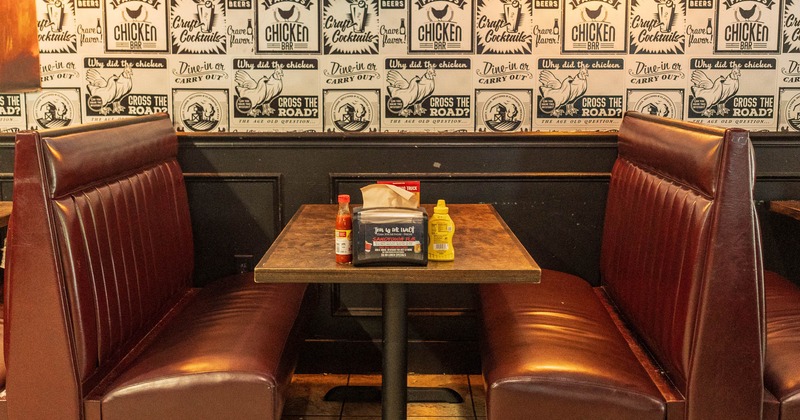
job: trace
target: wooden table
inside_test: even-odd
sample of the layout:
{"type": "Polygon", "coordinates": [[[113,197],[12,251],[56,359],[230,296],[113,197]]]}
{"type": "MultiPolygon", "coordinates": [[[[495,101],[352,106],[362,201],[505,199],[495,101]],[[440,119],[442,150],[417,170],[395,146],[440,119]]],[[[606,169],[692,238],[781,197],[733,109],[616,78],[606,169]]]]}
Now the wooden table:
{"type": "Polygon", "coordinates": [[[11,214],[12,208],[12,201],[0,201],[0,227],[4,227],[8,225],[8,222],[11,214]]]}
{"type": "MultiPolygon", "coordinates": [[[[406,402],[414,398],[408,394],[415,390],[407,388],[407,283],[502,283],[515,282],[538,283],[542,274],[540,268],[492,206],[488,204],[449,204],[450,214],[456,226],[456,232],[453,241],[456,254],[455,260],[450,262],[431,261],[427,266],[389,266],[357,267],[335,263],[333,230],[337,205],[303,205],[283,230],[255,268],[255,281],[267,283],[383,283],[383,303],[382,415],[382,419],[406,419],[406,402]]],[[[428,215],[433,215],[433,207],[427,204],[428,215]]]]}
{"type": "Polygon", "coordinates": [[[785,215],[793,218],[800,221],[800,201],[796,200],[781,200],[779,201],[771,201],[769,205],[769,210],[773,212],[785,215]]]}

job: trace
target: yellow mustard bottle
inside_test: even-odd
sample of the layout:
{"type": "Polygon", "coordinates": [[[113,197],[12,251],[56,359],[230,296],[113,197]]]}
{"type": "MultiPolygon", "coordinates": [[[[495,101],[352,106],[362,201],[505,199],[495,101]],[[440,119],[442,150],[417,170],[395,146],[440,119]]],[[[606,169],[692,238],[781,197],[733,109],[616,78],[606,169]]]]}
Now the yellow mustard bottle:
{"type": "Polygon", "coordinates": [[[449,211],[444,199],[439,199],[434,209],[434,214],[430,217],[428,228],[429,234],[428,259],[435,261],[454,261],[454,249],[452,239],[455,232],[455,227],[454,223],[449,215],[449,211]]]}

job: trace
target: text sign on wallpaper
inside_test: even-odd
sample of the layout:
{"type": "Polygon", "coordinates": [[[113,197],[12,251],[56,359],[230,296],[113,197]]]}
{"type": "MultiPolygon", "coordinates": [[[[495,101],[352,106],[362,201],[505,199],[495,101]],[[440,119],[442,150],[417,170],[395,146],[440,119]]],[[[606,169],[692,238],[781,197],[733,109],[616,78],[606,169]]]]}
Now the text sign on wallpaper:
{"type": "Polygon", "coordinates": [[[169,9],[161,0],[105,0],[105,15],[106,51],[113,52],[168,52],[169,37],[168,30],[169,9]]]}
{"type": "Polygon", "coordinates": [[[800,0],[785,0],[785,4],[783,22],[783,53],[800,53],[800,0]]]}
{"type": "Polygon", "coordinates": [[[771,58],[746,59],[694,58],[690,60],[691,84],[689,91],[689,103],[687,119],[697,122],[719,125],[733,125],[750,129],[774,129],[774,113],[776,101],[774,78],[769,78],[776,72],[776,60],[771,58]],[[772,84],[765,81],[773,80],[772,84]]]}
{"type": "Polygon", "coordinates": [[[172,54],[225,54],[227,45],[225,30],[225,18],[226,12],[225,3],[221,0],[171,0],[171,14],[172,54]]]}
{"type": "Polygon", "coordinates": [[[385,125],[395,130],[406,131],[466,131],[472,127],[472,106],[470,86],[462,82],[471,76],[471,61],[467,58],[456,58],[448,59],[432,58],[387,58],[385,65],[386,70],[385,81],[385,125]]]}
{"type": "Polygon", "coordinates": [[[564,34],[562,38],[562,52],[599,53],[626,52],[627,36],[627,2],[623,0],[567,0],[563,7],[562,13],[564,24],[564,34]]]}
{"type": "Polygon", "coordinates": [[[263,131],[299,131],[314,130],[321,125],[321,108],[318,72],[319,68],[317,59],[235,59],[233,64],[235,85],[233,95],[233,119],[237,126],[246,130],[263,131]]]}
{"type": "Polygon", "coordinates": [[[532,5],[530,0],[477,0],[476,19],[477,43],[476,50],[477,54],[530,54],[532,50],[532,5]]]}
{"type": "Polygon", "coordinates": [[[762,53],[767,52],[778,52],[781,37],[780,24],[781,4],[772,0],[718,0],[716,9],[717,17],[717,29],[715,45],[715,51],[720,52],[762,53]]]}
{"type": "Polygon", "coordinates": [[[585,124],[594,126],[613,127],[618,125],[623,115],[623,97],[620,89],[624,84],[624,59],[580,59],[540,58],[538,62],[539,76],[538,93],[536,97],[537,107],[535,118],[537,126],[555,128],[585,124]]]}
{"type": "Polygon", "coordinates": [[[409,52],[472,52],[473,28],[472,0],[414,0],[409,7],[410,37],[409,52]]]}
{"type": "Polygon", "coordinates": [[[378,8],[376,0],[324,0],[322,26],[325,54],[377,54],[379,39],[378,16],[378,8]]]}
{"type": "Polygon", "coordinates": [[[36,7],[37,13],[38,35],[39,48],[41,53],[73,53],[77,52],[76,46],[78,37],[76,32],[75,5],[73,0],[39,0],[36,7]]]}
{"type": "Polygon", "coordinates": [[[86,82],[87,90],[84,95],[84,102],[87,115],[89,121],[100,121],[126,117],[138,116],[161,112],[169,112],[168,96],[159,90],[157,81],[167,76],[167,60],[163,58],[130,58],[88,57],[83,60],[86,71],[86,82]]]}
{"type": "Polygon", "coordinates": [[[320,9],[319,0],[260,0],[257,5],[256,21],[257,25],[256,48],[256,53],[320,53],[320,9]]]}
{"type": "Polygon", "coordinates": [[[0,94],[0,132],[15,132],[17,131],[27,129],[26,116],[25,95],[17,93],[11,93],[7,94],[0,94]]]}
{"type": "Polygon", "coordinates": [[[630,53],[635,54],[683,54],[685,49],[685,30],[684,26],[686,14],[686,6],[684,0],[665,0],[661,1],[645,0],[631,0],[630,31],[630,53]]]}

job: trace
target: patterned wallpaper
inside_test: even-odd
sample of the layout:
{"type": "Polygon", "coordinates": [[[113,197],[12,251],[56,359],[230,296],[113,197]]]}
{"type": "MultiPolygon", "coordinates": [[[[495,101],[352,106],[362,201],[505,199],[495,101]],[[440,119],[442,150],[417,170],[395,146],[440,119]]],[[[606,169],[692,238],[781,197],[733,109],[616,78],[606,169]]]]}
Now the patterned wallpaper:
{"type": "Polygon", "coordinates": [[[770,131],[800,131],[800,0],[441,0],[36,0],[43,91],[25,94],[0,94],[0,131],[50,128],[165,111],[171,114],[177,130],[202,132],[377,131],[528,131],[617,129],[624,111],[629,109],[710,124],[770,131]]]}

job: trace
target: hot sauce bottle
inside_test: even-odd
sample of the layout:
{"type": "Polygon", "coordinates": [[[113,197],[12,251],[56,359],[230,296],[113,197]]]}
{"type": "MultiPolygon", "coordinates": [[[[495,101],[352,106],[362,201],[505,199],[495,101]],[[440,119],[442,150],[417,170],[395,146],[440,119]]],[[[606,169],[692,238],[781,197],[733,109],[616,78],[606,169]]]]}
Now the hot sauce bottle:
{"type": "Polygon", "coordinates": [[[342,264],[352,263],[352,218],[349,206],[350,200],[350,196],[346,194],[342,194],[338,196],[338,202],[339,206],[336,218],[335,227],[335,252],[336,262],[342,264]]]}

